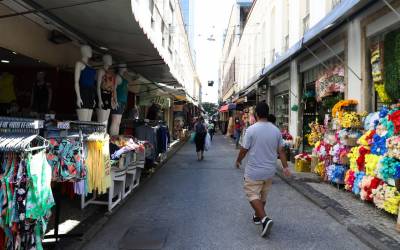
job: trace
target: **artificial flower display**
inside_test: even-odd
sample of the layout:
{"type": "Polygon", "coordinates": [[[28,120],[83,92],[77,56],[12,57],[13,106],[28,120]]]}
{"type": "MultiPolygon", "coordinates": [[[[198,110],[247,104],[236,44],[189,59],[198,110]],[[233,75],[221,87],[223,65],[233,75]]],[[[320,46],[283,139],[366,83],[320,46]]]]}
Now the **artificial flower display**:
{"type": "Polygon", "coordinates": [[[383,181],[375,177],[370,176],[366,175],[367,176],[364,176],[360,183],[360,187],[361,189],[360,194],[360,198],[363,200],[367,201],[371,201],[373,200],[372,191],[373,190],[383,183],[383,181]]]}
{"type": "Polygon", "coordinates": [[[355,173],[355,178],[353,186],[352,192],[357,195],[361,192],[360,184],[362,180],[365,175],[365,172],[357,172],[359,173],[355,173]]]}
{"type": "Polygon", "coordinates": [[[319,162],[315,168],[314,171],[315,173],[322,177],[323,176],[325,175],[325,164],[322,160],[322,162],[319,162]]]}
{"type": "Polygon", "coordinates": [[[382,156],[380,156],[372,154],[368,154],[366,155],[365,156],[365,165],[366,175],[372,176],[373,177],[377,176],[378,165],[379,165],[382,158],[382,156]]]}
{"type": "Polygon", "coordinates": [[[389,120],[393,123],[394,129],[394,133],[396,133],[396,134],[400,132],[400,110],[398,110],[394,112],[390,114],[389,113],[388,120],[389,120]]]}
{"type": "Polygon", "coordinates": [[[324,128],[318,127],[316,123],[310,124],[312,131],[307,139],[314,145],[313,154],[318,161],[313,171],[321,176],[327,181],[344,185],[345,190],[350,191],[359,196],[361,200],[374,202],[377,207],[393,214],[398,214],[400,196],[393,184],[393,180],[400,179],[400,106],[383,107],[377,112],[367,115],[349,111],[343,107],[354,105],[356,101],[347,100],[338,102],[332,110],[333,119],[325,123],[324,128]]]}
{"type": "Polygon", "coordinates": [[[349,191],[352,191],[355,179],[355,172],[351,169],[347,171],[345,175],[345,181],[344,179],[345,185],[345,189],[349,191]]]}
{"type": "Polygon", "coordinates": [[[386,103],[390,103],[392,101],[390,97],[387,93],[385,89],[385,87],[383,83],[375,83],[374,86],[377,93],[381,102],[386,103]]]}
{"type": "Polygon", "coordinates": [[[343,100],[336,103],[332,109],[332,117],[334,118],[338,118],[340,122],[343,116],[343,108],[346,107],[359,104],[357,100],[350,99],[348,100],[343,100]]]}
{"type": "Polygon", "coordinates": [[[359,170],[358,171],[357,159],[358,159],[360,155],[359,154],[359,147],[353,147],[349,153],[348,152],[348,156],[350,164],[350,169],[354,171],[354,172],[358,172],[359,170]]]}
{"type": "Polygon", "coordinates": [[[360,145],[367,146],[371,145],[373,141],[373,137],[375,133],[375,130],[369,130],[360,137],[357,142],[360,145]]]}
{"type": "Polygon", "coordinates": [[[375,112],[367,115],[364,120],[364,130],[368,131],[371,130],[375,130],[375,127],[378,122],[379,124],[380,115],[379,117],[379,112],[375,112]]]}
{"type": "Polygon", "coordinates": [[[397,170],[400,166],[400,161],[397,160],[393,158],[388,157],[384,157],[381,161],[380,167],[379,170],[379,175],[383,180],[388,181],[389,179],[393,179],[396,175],[397,170]]]}
{"type": "Polygon", "coordinates": [[[391,137],[386,140],[387,152],[387,156],[390,157],[395,158],[399,160],[400,160],[400,136],[394,136],[396,137],[391,137]]]}
{"type": "Polygon", "coordinates": [[[357,128],[361,127],[361,120],[360,115],[355,112],[344,112],[340,124],[343,128],[357,128]]]}
{"type": "Polygon", "coordinates": [[[323,139],[323,136],[325,132],[325,128],[316,121],[310,123],[309,126],[311,128],[311,132],[308,134],[306,136],[308,143],[311,146],[315,146],[315,144],[323,139]]]}
{"type": "Polygon", "coordinates": [[[370,149],[369,148],[364,146],[360,146],[359,149],[359,156],[356,160],[358,169],[360,171],[365,171],[365,155],[369,154],[370,153],[370,149]]]}
{"type": "Polygon", "coordinates": [[[375,154],[376,155],[383,155],[387,152],[386,141],[387,137],[385,136],[380,136],[377,134],[376,133],[373,137],[373,143],[371,147],[371,153],[375,154]]]}
{"type": "Polygon", "coordinates": [[[384,210],[389,213],[397,215],[398,214],[400,199],[400,195],[396,188],[387,185],[386,187],[385,185],[385,198],[383,206],[384,210]]]}

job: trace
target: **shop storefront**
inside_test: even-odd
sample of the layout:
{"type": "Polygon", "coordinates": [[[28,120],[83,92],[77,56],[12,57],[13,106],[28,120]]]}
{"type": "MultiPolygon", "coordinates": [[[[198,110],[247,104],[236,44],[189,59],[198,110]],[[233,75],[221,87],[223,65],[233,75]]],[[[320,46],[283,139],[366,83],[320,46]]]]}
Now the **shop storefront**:
{"type": "MultiPolygon", "coordinates": [[[[373,98],[368,98],[369,102],[365,106],[372,111],[377,111],[385,105],[389,105],[397,102],[400,98],[400,89],[397,81],[398,77],[398,72],[400,53],[397,48],[400,43],[399,37],[400,33],[400,21],[394,12],[387,7],[382,7],[375,12],[380,14],[368,15],[362,20],[363,33],[365,36],[365,49],[363,56],[369,62],[365,64],[364,84],[364,90],[366,96],[369,93],[373,93],[373,98]]],[[[398,8],[399,3],[392,3],[393,7],[398,8]]]]}
{"type": "MultiPolygon", "coordinates": [[[[362,85],[358,87],[354,82],[347,82],[348,74],[357,75],[349,70],[343,70],[343,63],[329,59],[327,67],[319,65],[302,73],[304,88],[303,94],[304,112],[303,130],[309,129],[304,132],[303,143],[304,147],[308,153],[300,154],[296,157],[296,170],[301,171],[311,171],[319,175],[321,179],[342,187],[365,202],[373,203],[376,207],[385,211],[390,215],[395,216],[399,214],[400,194],[400,172],[399,141],[400,107],[398,103],[400,96],[399,79],[397,62],[400,55],[396,48],[400,45],[399,35],[400,21],[394,12],[382,3],[367,11],[365,15],[358,20],[361,24],[363,37],[363,52],[360,58],[352,58],[352,66],[357,65],[356,60],[365,67],[362,71],[362,85]],[[361,99],[345,99],[345,96],[361,96],[361,99]],[[359,93],[348,93],[355,90],[359,93]],[[345,91],[331,91],[343,89],[345,91]]],[[[400,3],[394,3],[394,8],[400,8],[400,3]]],[[[400,230],[400,216],[396,227],[400,230]]],[[[346,58],[339,53],[342,59],[346,58]]]]}
{"type": "Polygon", "coordinates": [[[282,131],[287,131],[289,128],[289,117],[290,113],[289,112],[290,98],[289,93],[290,83],[290,79],[289,72],[285,72],[274,75],[270,77],[270,88],[269,86],[270,94],[270,107],[271,113],[275,115],[276,119],[276,124],[280,129],[282,131]]]}
{"type": "MultiPolygon", "coordinates": [[[[345,72],[344,67],[340,60],[334,58],[330,58],[323,62],[323,65],[320,64],[302,72],[302,103],[300,111],[303,114],[302,119],[303,143],[303,150],[307,152],[311,151],[310,146],[305,136],[311,132],[310,124],[316,122],[322,125],[326,119],[328,119],[326,115],[329,115],[335,103],[344,99],[345,91],[345,72]]],[[[344,58],[343,53],[339,57],[344,58]]]]}
{"type": "MultiPolygon", "coordinates": [[[[41,11],[33,12],[27,17],[18,15],[1,19],[0,26],[3,31],[0,41],[0,140],[3,144],[0,150],[0,160],[7,169],[13,169],[6,184],[10,187],[15,184],[8,181],[20,174],[26,175],[15,190],[14,199],[12,193],[7,197],[8,207],[0,222],[0,248],[17,249],[41,249],[41,239],[57,241],[65,236],[60,233],[58,226],[71,216],[80,222],[92,214],[80,211],[90,205],[106,206],[109,212],[139,185],[141,177],[152,174],[157,166],[163,163],[173,147],[172,129],[174,125],[174,96],[162,87],[156,86],[154,82],[172,82],[172,88],[181,87],[157,50],[132,15],[132,9],[129,0],[112,4],[113,10],[102,4],[86,4],[75,6],[71,13],[68,8],[61,8],[47,16],[41,11]],[[117,25],[119,30],[135,30],[135,35],[128,36],[122,31],[124,38],[115,40],[117,25]],[[110,29],[94,31],[93,20],[99,20],[110,29]],[[155,58],[156,65],[143,63],[148,57],[155,58]],[[35,181],[33,174],[43,177],[43,181],[35,181]],[[40,190],[40,197],[31,198],[36,190],[40,190]],[[105,18],[107,16],[120,17],[118,21],[105,18]],[[141,58],[134,50],[145,54],[141,58]],[[12,231],[13,237],[3,235],[12,231]],[[93,13],[88,17],[87,12],[93,13]]],[[[22,9],[8,9],[21,3],[0,3],[0,15],[15,14],[22,9]]],[[[199,110],[192,105],[189,109],[183,108],[186,124],[199,110]]],[[[34,1],[46,7],[46,1],[34,1]]],[[[182,111],[177,104],[176,111],[182,111]]]]}

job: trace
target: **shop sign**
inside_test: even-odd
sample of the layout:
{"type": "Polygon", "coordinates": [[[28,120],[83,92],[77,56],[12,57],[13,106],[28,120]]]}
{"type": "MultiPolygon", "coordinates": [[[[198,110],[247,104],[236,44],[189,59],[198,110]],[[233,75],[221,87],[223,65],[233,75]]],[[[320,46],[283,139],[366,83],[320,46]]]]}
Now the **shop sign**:
{"type": "Polygon", "coordinates": [[[174,105],[173,110],[175,112],[182,112],[183,110],[183,106],[185,105],[174,105]]]}
{"type": "Polygon", "coordinates": [[[344,69],[343,65],[334,65],[329,69],[324,72],[317,80],[316,83],[316,91],[317,101],[321,101],[322,98],[329,96],[336,92],[344,92],[344,69]]]}
{"type": "Polygon", "coordinates": [[[160,105],[163,108],[169,108],[170,106],[170,98],[163,96],[147,96],[149,97],[141,98],[139,104],[141,106],[149,106],[153,103],[160,105]]]}

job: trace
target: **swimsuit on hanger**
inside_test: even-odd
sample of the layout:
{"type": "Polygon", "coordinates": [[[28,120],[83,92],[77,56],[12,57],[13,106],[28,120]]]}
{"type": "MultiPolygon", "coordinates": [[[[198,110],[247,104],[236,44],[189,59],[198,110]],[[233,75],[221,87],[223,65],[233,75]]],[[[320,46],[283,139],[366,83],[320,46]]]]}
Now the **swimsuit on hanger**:
{"type": "Polygon", "coordinates": [[[105,74],[103,76],[101,86],[101,97],[103,102],[103,106],[102,109],[105,110],[111,109],[111,105],[113,100],[115,100],[115,96],[113,95],[114,91],[115,83],[115,75],[112,70],[105,70],[105,74]]]}
{"type": "Polygon", "coordinates": [[[95,105],[96,95],[96,70],[88,65],[86,64],[85,63],[85,68],[81,70],[80,79],[79,78],[80,93],[83,104],[81,107],[83,109],[93,109],[95,105]]]}
{"type": "Polygon", "coordinates": [[[121,76],[122,82],[117,86],[116,93],[117,91],[117,96],[118,108],[112,110],[112,114],[123,114],[123,111],[124,113],[128,98],[128,80],[123,77],[123,76],[119,74],[120,78],[121,76]]]}

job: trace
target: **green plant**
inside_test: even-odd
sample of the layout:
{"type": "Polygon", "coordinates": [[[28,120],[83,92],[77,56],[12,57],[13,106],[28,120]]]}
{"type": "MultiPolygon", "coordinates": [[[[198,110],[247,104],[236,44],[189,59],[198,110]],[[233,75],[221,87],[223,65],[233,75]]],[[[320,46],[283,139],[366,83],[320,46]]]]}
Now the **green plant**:
{"type": "Polygon", "coordinates": [[[384,83],[385,89],[388,94],[392,100],[396,100],[400,99],[400,83],[399,85],[400,77],[400,30],[396,30],[389,33],[385,36],[384,47],[384,83]]]}

